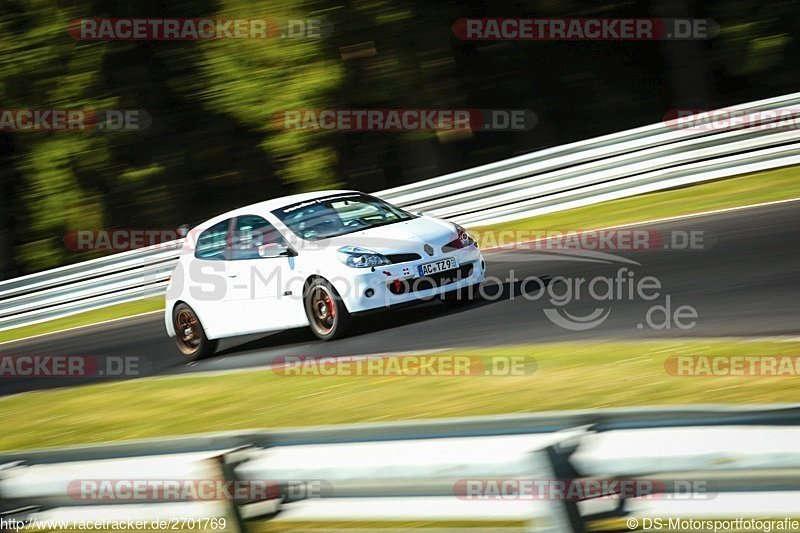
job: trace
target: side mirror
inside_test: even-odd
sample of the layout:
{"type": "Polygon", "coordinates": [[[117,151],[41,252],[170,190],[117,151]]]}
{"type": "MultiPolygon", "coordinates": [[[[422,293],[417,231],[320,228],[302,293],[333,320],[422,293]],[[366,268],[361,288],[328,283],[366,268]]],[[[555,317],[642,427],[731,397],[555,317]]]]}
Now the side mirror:
{"type": "Polygon", "coordinates": [[[290,257],[297,256],[297,252],[290,246],[286,244],[269,243],[267,244],[263,244],[258,247],[258,254],[260,258],[290,257]]]}
{"type": "Polygon", "coordinates": [[[190,224],[183,224],[177,227],[177,233],[179,237],[179,238],[183,238],[187,236],[189,233],[192,227],[190,224]]]}

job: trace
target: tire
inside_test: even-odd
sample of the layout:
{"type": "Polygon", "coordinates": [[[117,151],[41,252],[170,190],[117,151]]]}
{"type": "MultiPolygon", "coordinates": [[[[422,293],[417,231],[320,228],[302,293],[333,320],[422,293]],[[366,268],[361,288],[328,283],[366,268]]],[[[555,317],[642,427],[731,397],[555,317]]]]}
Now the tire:
{"type": "Polygon", "coordinates": [[[215,352],[218,342],[207,338],[203,327],[199,319],[193,309],[185,303],[179,303],[173,310],[173,324],[176,334],[175,338],[176,344],[180,352],[189,360],[194,361],[211,355],[215,352]]]}
{"type": "Polygon", "coordinates": [[[340,296],[333,286],[323,278],[315,278],[309,283],[304,295],[304,306],[311,330],[318,338],[326,341],[344,337],[351,323],[351,317],[340,296]]]}

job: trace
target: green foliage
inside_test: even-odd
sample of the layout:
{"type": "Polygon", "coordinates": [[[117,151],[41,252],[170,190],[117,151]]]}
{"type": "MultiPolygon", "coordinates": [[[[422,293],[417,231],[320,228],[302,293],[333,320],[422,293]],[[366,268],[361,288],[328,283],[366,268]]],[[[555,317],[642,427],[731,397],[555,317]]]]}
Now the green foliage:
{"type": "MultiPolygon", "coordinates": [[[[215,111],[230,114],[241,124],[266,134],[261,145],[270,155],[277,167],[277,175],[296,189],[306,190],[339,185],[333,173],[337,158],[335,153],[325,146],[324,133],[319,131],[285,131],[275,127],[274,117],[282,110],[322,108],[331,105],[326,95],[342,83],[344,73],[340,62],[325,55],[322,37],[309,36],[305,38],[287,38],[207,41],[200,43],[202,77],[208,82],[197,92],[205,106],[215,111]]],[[[279,21],[312,19],[318,16],[312,5],[286,0],[264,4],[256,13],[250,0],[220,0],[216,18],[267,18],[279,21]]]]}
{"type": "Polygon", "coordinates": [[[493,161],[532,150],[659,121],[669,108],[698,107],[698,102],[673,101],[671,94],[710,95],[705,107],[723,106],[796,90],[798,3],[784,0],[766,8],[748,0],[715,0],[706,4],[707,15],[720,21],[721,35],[709,44],[690,44],[702,57],[688,70],[669,61],[672,43],[461,42],[452,35],[452,22],[464,16],[647,17],[642,8],[655,9],[657,2],[625,4],[541,1],[517,3],[515,10],[492,13],[490,4],[472,11],[455,3],[377,0],[276,0],[268,3],[242,0],[5,0],[0,7],[0,109],[144,109],[153,119],[147,130],[0,133],[0,279],[88,259],[92,254],[68,252],[61,239],[69,230],[117,227],[165,229],[199,221],[236,206],[293,192],[345,186],[373,191],[493,161]],[[366,133],[282,129],[274,119],[282,111],[333,108],[473,108],[530,108],[538,114],[539,123],[533,131],[506,134],[438,135],[431,131],[366,133]],[[278,21],[321,19],[333,27],[330,35],[319,37],[169,42],[78,42],[66,32],[69,21],[89,17],[144,17],[272,19],[278,21]]]}
{"type": "MultiPolygon", "coordinates": [[[[12,1],[0,21],[0,92],[4,109],[39,108],[98,108],[114,106],[115,98],[92,91],[99,78],[105,48],[72,41],[66,35],[66,21],[79,16],[90,6],[89,2],[75,2],[69,7],[41,0],[16,5],[12,1]]],[[[99,225],[102,217],[102,200],[95,190],[81,188],[79,175],[91,168],[100,169],[108,165],[107,144],[101,139],[93,139],[81,134],[56,134],[27,132],[13,134],[18,156],[13,159],[14,169],[22,178],[15,202],[7,209],[26,216],[27,222],[18,235],[22,242],[16,251],[18,261],[37,269],[59,266],[65,262],[67,254],[60,240],[66,227],[90,224],[99,225]]],[[[7,174],[13,169],[4,169],[3,178],[8,179],[7,174]]]]}

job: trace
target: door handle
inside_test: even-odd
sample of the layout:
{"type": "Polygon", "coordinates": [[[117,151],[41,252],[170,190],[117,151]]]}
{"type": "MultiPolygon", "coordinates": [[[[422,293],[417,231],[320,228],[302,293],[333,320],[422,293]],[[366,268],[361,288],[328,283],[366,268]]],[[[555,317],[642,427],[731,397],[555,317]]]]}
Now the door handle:
{"type": "Polygon", "coordinates": [[[234,278],[238,276],[238,273],[227,273],[226,276],[230,278],[234,278]]]}

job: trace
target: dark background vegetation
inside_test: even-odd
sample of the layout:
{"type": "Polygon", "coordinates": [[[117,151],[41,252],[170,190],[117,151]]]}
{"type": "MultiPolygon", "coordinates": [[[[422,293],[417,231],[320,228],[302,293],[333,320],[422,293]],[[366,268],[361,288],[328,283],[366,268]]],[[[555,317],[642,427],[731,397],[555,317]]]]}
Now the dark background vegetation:
{"type": "Polygon", "coordinates": [[[582,1],[558,0],[447,2],[383,0],[308,1],[282,0],[1,0],[0,5],[0,88],[3,108],[145,108],[154,120],[145,131],[107,132],[0,133],[0,279],[87,259],[92,256],[68,251],[61,239],[71,228],[172,228],[245,204],[293,192],[341,186],[376,191],[548,147],[660,121],[668,109],[718,107],[797,91],[800,62],[797,39],[800,10],[795,1],[713,0],[582,1]],[[450,27],[458,17],[685,17],[711,17],[721,25],[720,35],[711,41],[676,42],[464,42],[455,38],[450,27]],[[529,108],[538,114],[538,126],[525,132],[438,136],[436,132],[361,132],[279,131],[270,126],[275,111],[298,108],[529,108]],[[78,42],[67,35],[67,21],[84,17],[191,17],[299,19],[322,17],[333,23],[334,34],[326,39],[182,42],[78,42]]]}

